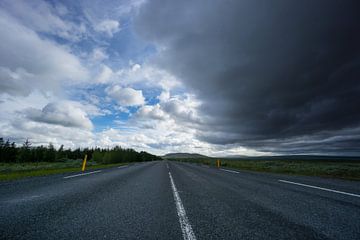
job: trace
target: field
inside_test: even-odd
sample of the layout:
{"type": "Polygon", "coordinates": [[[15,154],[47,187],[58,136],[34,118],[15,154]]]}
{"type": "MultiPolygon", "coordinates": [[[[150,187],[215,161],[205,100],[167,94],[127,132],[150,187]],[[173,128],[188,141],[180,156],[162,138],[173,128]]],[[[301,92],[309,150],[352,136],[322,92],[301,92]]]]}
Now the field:
{"type": "MultiPolygon", "coordinates": [[[[0,163],[0,181],[13,180],[27,177],[38,176],[43,176],[52,174],[74,172],[81,172],[82,160],[68,160],[61,162],[57,162],[51,163],[47,162],[29,163],[0,163]]],[[[99,164],[93,161],[89,161],[87,164],[86,170],[90,170],[102,168],[106,168],[123,165],[127,163],[105,164],[99,164]]]]}
{"type": "MultiPolygon", "coordinates": [[[[234,159],[220,159],[222,167],[234,168],[235,169],[265,172],[279,173],[283,174],[298,175],[315,176],[344,179],[353,180],[360,180],[360,161],[354,160],[317,160],[319,159],[311,160],[298,160],[294,159],[288,160],[283,159],[279,160],[252,160],[240,159],[242,160],[234,159]]],[[[177,161],[195,162],[216,167],[216,159],[206,158],[204,159],[177,159],[177,161]]]]}
{"type": "MultiPolygon", "coordinates": [[[[295,175],[315,176],[353,180],[360,180],[360,161],[356,160],[336,160],[312,159],[302,160],[292,159],[288,160],[284,159],[275,159],[267,160],[263,159],[259,160],[249,159],[225,159],[221,159],[221,167],[252,171],[277,173],[295,175]]],[[[77,172],[81,171],[82,159],[74,160],[69,159],[65,161],[49,163],[50,162],[26,163],[0,163],[0,181],[17,179],[26,177],[41,176],[60,173],[77,172]]],[[[215,167],[217,159],[211,158],[183,158],[181,159],[171,159],[178,161],[198,163],[215,167]]],[[[86,170],[90,170],[118,166],[128,164],[126,163],[100,164],[94,161],[88,161],[87,164],[86,170]]]]}

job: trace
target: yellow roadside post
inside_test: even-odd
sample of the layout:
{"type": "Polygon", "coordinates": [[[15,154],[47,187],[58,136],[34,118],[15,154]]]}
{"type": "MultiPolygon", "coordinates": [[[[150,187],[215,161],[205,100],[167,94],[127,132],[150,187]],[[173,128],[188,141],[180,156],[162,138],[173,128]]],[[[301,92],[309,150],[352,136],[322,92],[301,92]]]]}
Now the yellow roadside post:
{"type": "Polygon", "coordinates": [[[221,164],[220,160],[217,160],[217,166],[219,169],[221,164]]]}
{"type": "Polygon", "coordinates": [[[87,158],[87,154],[85,154],[85,155],[82,166],[82,171],[86,171],[85,170],[87,158]]]}

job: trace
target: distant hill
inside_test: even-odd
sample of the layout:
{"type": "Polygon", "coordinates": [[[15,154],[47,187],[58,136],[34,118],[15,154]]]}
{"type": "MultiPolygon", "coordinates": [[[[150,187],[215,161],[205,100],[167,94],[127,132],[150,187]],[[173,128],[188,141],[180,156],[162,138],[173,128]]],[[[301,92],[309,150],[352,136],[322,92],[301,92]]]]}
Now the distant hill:
{"type": "Polygon", "coordinates": [[[281,155],[277,156],[228,156],[224,157],[225,159],[244,160],[296,160],[321,161],[358,161],[360,160],[360,156],[348,156],[318,155],[281,155]]]}
{"type": "MultiPolygon", "coordinates": [[[[277,155],[267,156],[251,156],[231,155],[233,156],[228,156],[218,157],[219,159],[238,160],[291,160],[314,161],[360,161],[360,156],[339,156],[317,155],[281,155],[275,156],[277,155]]],[[[195,153],[169,153],[161,157],[164,159],[196,159],[213,158],[208,156],[195,153]]]]}
{"type": "Polygon", "coordinates": [[[162,157],[162,158],[167,159],[172,159],[189,158],[210,158],[207,156],[195,153],[170,153],[168,154],[167,154],[163,156],[162,157]]]}

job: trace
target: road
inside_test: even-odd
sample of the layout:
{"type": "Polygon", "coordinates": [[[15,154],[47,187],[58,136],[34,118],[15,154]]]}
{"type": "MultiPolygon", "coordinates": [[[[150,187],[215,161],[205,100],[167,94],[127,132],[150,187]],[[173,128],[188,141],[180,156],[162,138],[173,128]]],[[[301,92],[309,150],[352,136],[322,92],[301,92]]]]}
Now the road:
{"type": "Polygon", "coordinates": [[[309,177],[291,176],[212,168],[195,164],[164,161],[135,164],[119,168],[106,169],[86,174],[62,174],[24,179],[16,181],[0,183],[0,239],[6,239],[360,239],[360,186],[359,182],[309,177]]]}

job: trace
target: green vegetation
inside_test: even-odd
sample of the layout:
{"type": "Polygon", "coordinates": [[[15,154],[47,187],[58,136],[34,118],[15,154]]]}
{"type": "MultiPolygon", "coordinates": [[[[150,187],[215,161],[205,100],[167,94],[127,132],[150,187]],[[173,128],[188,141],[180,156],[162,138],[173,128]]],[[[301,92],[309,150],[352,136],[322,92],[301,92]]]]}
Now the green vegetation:
{"type": "MultiPolygon", "coordinates": [[[[25,177],[42,176],[53,174],[64,173],[76,172],[80,172],[82,164],[82,160],[67,160],[69,161],[51,163],[47,162],[25,163],[0,163],[0,181],[7,180],[11,180],[23,178],[25,177]]],[[[87,164],[86,170],[92,170],[112,167],[125,165],[129,163],[104,164],[98,164],[93,161],[88,161],[87,164]]]]}
{"type": "Polygon", "coordinates": [[[107,164],[123,162],[135,162],[150,161],[162,159],[160,158],[143,151],[139,153],[132,149],[123,149],[117,146],[118,147],[116,147],[112,149],[95,149],[92,153],[92,159],[97,162],[104,163],[102,164],[107,164]]]}
{"type": "MultiPolygon", "coordinates": [[[[284,174],[299,175],[316,176],[336,178],[352,180],[360,180],[360,161],[352,160],[327,160],[298,160],[294,159],[288,160],[283,159],[281,160],[253,160],[240,159],[242,160],[234,159],[221,159],[221,166],[243,170],[278,173],[284,174]]],[[[212,166],[216,166],[216,159],[210,158],[203,159],[177,159],[178,161],[193,162],[212,166]]]]}
{"type": "Polygon", "coordinates": [[[86,170],[117,166],[134,162],[151,161],[162,159],[157,156],[144,152],[137,152],[132,149],[125,149],[118,147],[104,149],[100,148],[68,149],[65,150],[62,145],[58,150],[51,144],[47,146],[39,146],[33,147],[27,139],[21,147],[17,147],[15,143],[8,140],[6,142],[0,137],[0,180],[9,180],[32,176],[40,176],[58,173],[73,172],[80,172],[83,157],[87,154],[88,158],[86,170]]]}
{"type": "Polygon", "coordinates": [[[86,148],[82,149],[78,148],[73,150],[71,149],[64,149],[63,145],[57,150],[51,143],[47,146],[40,146],[32,147],[30,142],[26,140],[21,147],[17,147],[15,143],[8,140],[4,142],[3,138],[0,138],[0,163],[9,163],[40,162],[63,162],[70,159],[76,160],[77,159],[83,159],[86,153],[88,156],[88,160],[92,159],[98,163],[106,164],[113,163],[129,162],[150,161],[162,159],[146,152],[137,152],[132,149],[124,149],[118,146],[111,148],[104,149],[100,148],[86,148]]]}

